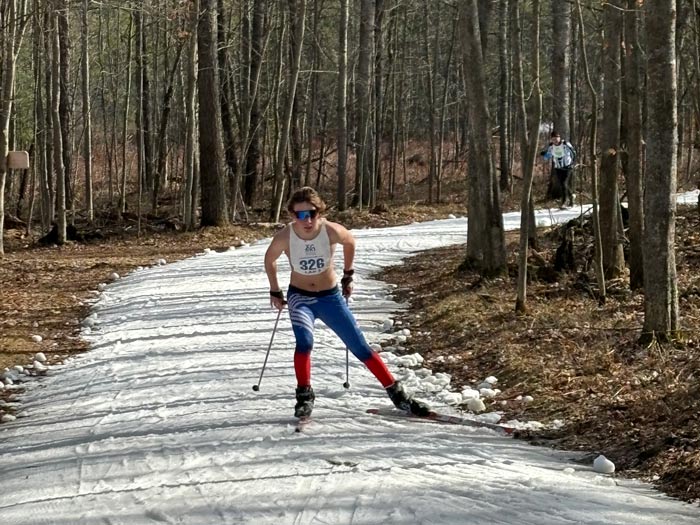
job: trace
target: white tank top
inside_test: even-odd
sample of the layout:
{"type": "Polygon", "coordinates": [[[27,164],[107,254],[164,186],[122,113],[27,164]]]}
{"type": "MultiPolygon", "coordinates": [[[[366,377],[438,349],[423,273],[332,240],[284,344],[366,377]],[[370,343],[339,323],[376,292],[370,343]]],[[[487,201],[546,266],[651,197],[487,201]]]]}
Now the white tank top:
{"type": "Polygon", "coordinates": [[[331,249],[331,245],[324,221],[321,225],[319,233],[313,239],[307,240],[301,239],[295,232],[290,223],[289,255],[289,259],[292,270],[300,274],[309,276],[321,274],[330,267],[332,256],[331,249]]]}

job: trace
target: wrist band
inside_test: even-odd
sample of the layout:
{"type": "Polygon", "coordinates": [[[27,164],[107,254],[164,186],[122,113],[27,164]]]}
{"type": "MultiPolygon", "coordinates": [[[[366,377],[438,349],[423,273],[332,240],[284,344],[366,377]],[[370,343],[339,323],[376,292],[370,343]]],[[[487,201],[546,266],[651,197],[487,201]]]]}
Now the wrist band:
{"type": "Polygon", "coordinates": [[[353,276],[354,274],[354,269],[350,269],[348,270],[344,270],[343,273],[346,276],[353,276]]]}
{"type": "Polygon", "coordinates": [[[272,290],[269,292],[271,297],[274,297],[279,299],[284,300],[284,295],[282,291],[281,290],[277,291],[272,291],[272,290]]]}

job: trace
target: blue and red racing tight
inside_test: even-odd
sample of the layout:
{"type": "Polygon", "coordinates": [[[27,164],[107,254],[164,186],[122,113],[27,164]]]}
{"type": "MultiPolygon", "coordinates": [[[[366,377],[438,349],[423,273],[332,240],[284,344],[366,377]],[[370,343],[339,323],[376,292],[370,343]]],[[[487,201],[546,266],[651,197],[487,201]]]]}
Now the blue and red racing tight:
{"type": "Polygon", "coordinates": [[[377,353],[370,348],[359,328],[338,287],[318,292],[308,291],[289,285],[287,299],[290,317],[296,341],[294,364],[298,386],[311,386],[311,353],[314,341],[314,324],[316,317],[324,322],[343,342],[356,357],[365,364],[385,388],[396,382],[393,376],[377,353]]]}

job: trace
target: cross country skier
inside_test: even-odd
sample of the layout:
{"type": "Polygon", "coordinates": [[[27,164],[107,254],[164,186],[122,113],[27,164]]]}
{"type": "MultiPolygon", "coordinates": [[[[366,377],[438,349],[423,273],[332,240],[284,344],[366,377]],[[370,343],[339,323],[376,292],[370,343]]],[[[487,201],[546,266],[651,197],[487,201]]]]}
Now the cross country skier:
{"type": "Polygon", "coordinates": [[[380,382],[396,407],[422,417],[428,414],[430,407],[411,398],[393,376],[377,353],[370,348],[347,305],[346,299],[352,294],[353,286],[355,239],[345,227],[321,217],[327,207],[317,192],[311,187],[303,187],[293,192],[287,207],[292,221],[274,236],[265,255],[265,269],[269,280],[271,305],[281,311],[285,304],[284,296],[277,279],[277,259],[284,253],[288,257],[292,270],[287,296],[290,317],[296,341],[294,365],[297,382],[295,417],[307,417],[312,413],[315,397],[311,382],[311,353],[313,346],[314,320],[319,318],[336,333],[354,355],[364,363],[380,382]],[[343,246],[344,264],[343,278],[339,289],[333,265],[333,252],[338,243],[343,246]]]}
{"type": "Polygon", "coordinates": [[[567,203],[570,208],[574,205],[573,201],[574,197],[571,186],[573,169],[576,156],[576,152],[572,144],[566,140],[562,140],[560,133],[556,131],[551,131],[551,141],[547,147],[541,153],[545,161],[546,160],[552,159],[555,175],[556,175],[562,189],[562,199],[560,208],[564,209],[567,203]]]}

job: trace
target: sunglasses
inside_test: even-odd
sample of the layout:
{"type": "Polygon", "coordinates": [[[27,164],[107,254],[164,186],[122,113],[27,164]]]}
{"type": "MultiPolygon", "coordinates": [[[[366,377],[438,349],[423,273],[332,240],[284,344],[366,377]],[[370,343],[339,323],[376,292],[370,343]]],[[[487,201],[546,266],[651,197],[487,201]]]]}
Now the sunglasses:
{"type": "Polygon", "coordinates": [[[293,212],[297,219],[301,220],[305,220],[309,218],[314,219],[318,214],[318,210],[314,209],[310,209],[312,210],[305,210],[295,211],[293,212]]]}

